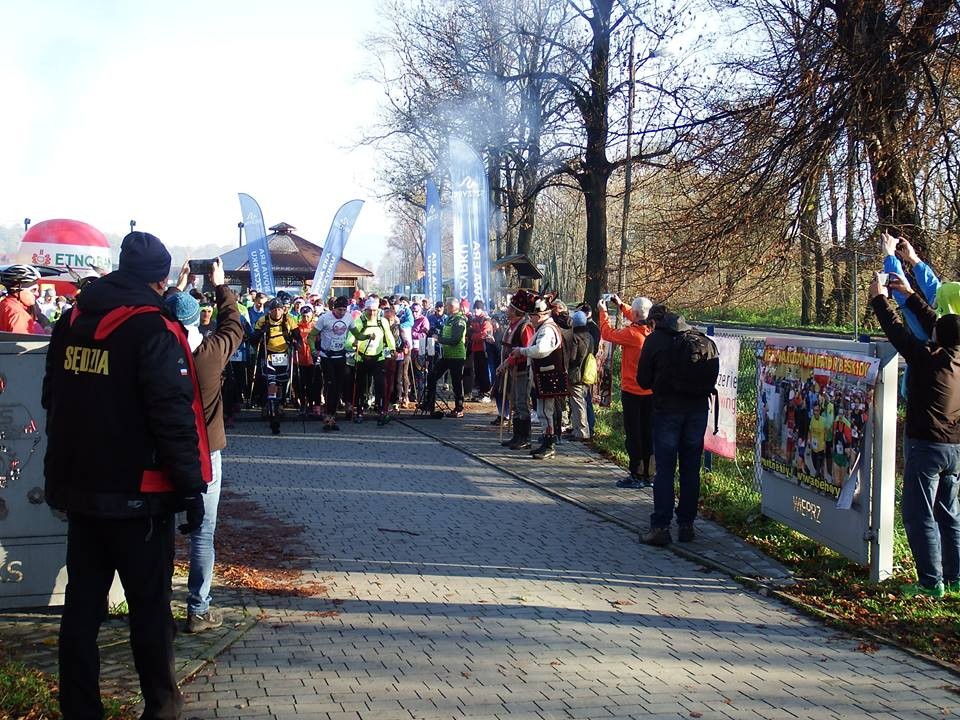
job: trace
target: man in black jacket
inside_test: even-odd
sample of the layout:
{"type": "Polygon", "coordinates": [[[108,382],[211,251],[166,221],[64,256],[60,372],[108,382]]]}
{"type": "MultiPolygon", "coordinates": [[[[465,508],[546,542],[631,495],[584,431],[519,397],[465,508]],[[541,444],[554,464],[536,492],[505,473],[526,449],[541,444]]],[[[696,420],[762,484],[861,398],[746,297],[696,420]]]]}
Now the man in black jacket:
{"type": "Polygon", "coordinates": [[[901,509],[905,530],[918,573],[918,583],[901,586],[906,596],[922,595],[936,597],[960,593],[960,508],[958,504],[958,475],[960,471],[960,316],[951,313],[938,318],[934,310],[899,275],[891,274],[888,287],[884,287],[876,276],[870,287],[871,304],[887,337],[907,362],[906,451],[901,509]],[[912,311],[931,340],[928,344],[916,338],[906,326],[888,295],[890,291],[900,292],[906,297],[905,308],[912,311]]]}
{"type": "MultiPolygon", "coordinates": [[[[691,391],[684,380],[678,377],[678,367],[682,364],[677,349],[679,336],[693,331],[682,316],[667,312],[663,305],[652,307],[647,319],[655,328],[644,343],[637,367],[637,383],[641,388],[653,390],[653,437],[656,468],[653,491],[654,507],[648,532],[641,534],[641,542],[661,547],[671,542],[670,526],[674,509],[674,473],[679,464],[679,496],[676,500],[676,513],[679,541],[688,543],[695,538],[694,524],[700,493],[700,472],[709,405],[709,394],[691,391]]],[[[711,365],[714,384],[719,370],[719,361],[711,365]]]]}
{"type": "Polygon", "coordinates": [[[46,500],[54,508],[68,513],[67,571],[68,581],[59,637],[60,703],[65,720],[103,717],[99,688],[98,629],[106,613],[108,593],[115,571],[120,575],[129,609],[131,643],[145,704],[142,718],[179,718],[183,702],[174,677],[173,637],[174,625],[170,607],[174,548],[174,512],[187,510],[187,523],[179,529],[187,534],[200,526],[203,516],[203,493],[212,475],[203,410],[188,341],[181,325],[165,315],[162,297],[170,267],[170,255],[157,238],[148,233],[132,232],[123,239],[118,269],[85,289],[74,306],[56,324],[48,351],[42,400],[47,412],[48,445],[45,460],[46,500]]]}

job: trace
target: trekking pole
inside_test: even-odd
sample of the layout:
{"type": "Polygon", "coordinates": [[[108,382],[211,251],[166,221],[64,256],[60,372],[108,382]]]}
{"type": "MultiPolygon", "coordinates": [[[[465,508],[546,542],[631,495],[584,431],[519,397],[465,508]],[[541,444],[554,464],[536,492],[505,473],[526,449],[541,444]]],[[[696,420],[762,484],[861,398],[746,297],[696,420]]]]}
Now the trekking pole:
{"type": "MultiPolygon", "coordinates": [[[[501,376],[502,392],[501,412],[504,412],[506,408],[507,386],[510,371],[508,367],[501,376]]],[[[503,439],[503,429],[505,424],[503,415],[501,415],[499,438],[501,443],[503,439]]]]}
{"type": "Polygon", "coordinates": [[[261,335],[255,354],[254,370],[252,374],[251,383],[248,396],[248,403],[252,408],[253,402],[253,395],[257,377],[259,370],[259,360],[264,341],[264,336],[261,335]]]}
{"type": "Polygon", "coordinates": [[[358,361],[359,353],[357,349],[355,349],[355,357],[352,388],[351,409],[352,416],[355,420],[357,413],[356,403],[357,387],[357,380],[359,373],[358,361]]]}

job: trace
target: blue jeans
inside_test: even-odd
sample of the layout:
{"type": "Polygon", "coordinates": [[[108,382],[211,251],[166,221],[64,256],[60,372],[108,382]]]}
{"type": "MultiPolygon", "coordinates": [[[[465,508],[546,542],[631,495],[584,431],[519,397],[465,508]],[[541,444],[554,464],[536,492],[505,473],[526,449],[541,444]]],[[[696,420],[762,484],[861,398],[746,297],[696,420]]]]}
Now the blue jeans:
{"type": "Polygon", "coordinates": [[[592,386],[588,391],[586,398],[587,400],[587,412],[586,410],[588,427],[590,432],[590,436],[592,437],[594,433],[595,423],[595,414],[593,402],[593,392],[592,386]]]}
{"type": "Polygon", "coordinates": [[[221,486],[222,468],[220,451],[210,452],[212,471],[212,479],[204,496],[204,518],[200,528],[190,535],[190,567],[188,579],[187,611],[193,614],[203,614],[207,612],[211,601],[210,593],[215,559],[214,540],[221,486]]]}
{"type": "Polygon", "coordinates": [[[960,445],[930,442],[908,438],[901,508],[906,535],[916,564],[919,582],[925,587],[932,588],[939,582],[956,582],[960,573],[960,509],[958,505],[958,474],[960,470],[960,445]]]}
{"type": "Polygon", "coordinates": [[[704,409],[686,413],[665,412],[653,410],[653,439],[656,468],[653,491],[654,497],[654,508],[650,522],[651,528],[669,528],[674,510],[674,476],[679,462],[679,497],[676,508],[677,524],[692,524],[696,516],[700,490],[700,472],[708,410],[704,409]]]}

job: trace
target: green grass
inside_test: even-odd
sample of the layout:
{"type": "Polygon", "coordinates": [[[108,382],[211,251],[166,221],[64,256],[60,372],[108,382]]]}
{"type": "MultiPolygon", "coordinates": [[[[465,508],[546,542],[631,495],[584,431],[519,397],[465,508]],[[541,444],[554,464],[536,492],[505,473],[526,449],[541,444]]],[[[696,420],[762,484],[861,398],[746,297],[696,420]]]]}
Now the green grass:
{"type": "MultiPolygon", "coordinates": [[[[881,583],[869,583],[867,568],[852,562],[786,526],[762,515],[759,494],[753,487],[753,420],[756,402],[754,384],[755,358],[746,347],[741,357],[740,393],[738,397],[738,467],[730,459],[714,458],[712,471],[703,473],[700,514],[715,521],[788,567],[797,578],[797,584],[785,591],[807,604],[837,616],[850,627],[873,631],[950,662],[960,664],[960,599],[901,598],[898,585],[915,580],[914,566],[898,511],[896,515],[894,558],[894,577],[881,583]]],[[[623,447],[622,410],[619,399],[619,371],[614,372],[614,402],[610,408],[598,408],[593,444],[600,452],[625,467],[628,461],[623,447]]],[[[899,509],[900,481],[898,476],[897,505],[899,509]]],[[[615,369],[620,361],[615,356],[615,369]]]]}
{"type": "MultiPolygon", "coordinates": [[[[58,686],[56,678],[19,662],[0,658],[0,720],[60,720],[62,716],[59,709],[57,697],[58,686]]],[[[103,700],[106,720],[132,720],[137,716],[132,709],[133,701],[125,702],[106,696],[103,700]]]]}
{"type": "Polygon", "coordinates": [[[691,311],[687,314],[687,319],[699,322],[717,322],[789,329],[818,330],[845,333],[852,333],[853,329],[852,325],[818,324],[801,325],[800,307],[792,305],[760,308],[725,307],[715,308],[703,312],[691,311]]]}

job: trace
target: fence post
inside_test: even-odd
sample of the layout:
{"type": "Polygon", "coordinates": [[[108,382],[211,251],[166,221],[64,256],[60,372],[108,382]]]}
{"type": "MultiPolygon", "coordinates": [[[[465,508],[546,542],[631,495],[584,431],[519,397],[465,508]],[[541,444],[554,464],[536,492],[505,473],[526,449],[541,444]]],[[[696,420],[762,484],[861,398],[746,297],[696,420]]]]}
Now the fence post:
{"type": "Polygon", "coordinates": [[[879,343],[874,346],[881,360],[874,399],[873,463],[871,483],[870,581],[878,582],[888,578],[892,575],[893,563],[895,497],[895,473],[896,451],[898,441],[897,427],[898,355],[889,343],[879,343]]]}
{"type": "MultiPolygon", "coordinates": [[[[703,468],[708,472],[712,471],[712,453],[708,451],[704,451],[703,456],[703,468]]],[[[715,326],[709,324],[706,329],[706,336],[715,336],[715,326]]],[[[718,398],[714,397],[714,402],[718,402],[718,398]]],[[[709,425],[709,414],[708,416],[708,427],[709,425]]]]}

